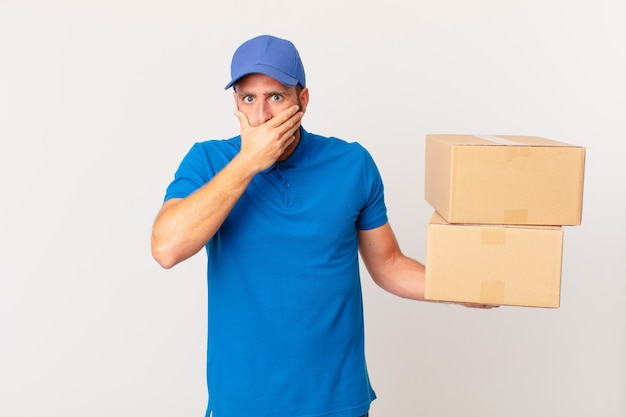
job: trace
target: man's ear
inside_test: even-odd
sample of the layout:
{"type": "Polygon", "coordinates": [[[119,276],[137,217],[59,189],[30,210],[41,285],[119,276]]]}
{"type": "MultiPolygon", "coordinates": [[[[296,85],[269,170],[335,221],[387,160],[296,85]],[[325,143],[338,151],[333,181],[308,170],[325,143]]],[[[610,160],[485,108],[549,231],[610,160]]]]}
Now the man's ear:
{"type": "Polygon", "coordinates": [[[303,112],[305,112],[309,102],[309,92],[308,88],[303,88],[300,92],[300,99],[301,109],[299,109],[303,112]]]}

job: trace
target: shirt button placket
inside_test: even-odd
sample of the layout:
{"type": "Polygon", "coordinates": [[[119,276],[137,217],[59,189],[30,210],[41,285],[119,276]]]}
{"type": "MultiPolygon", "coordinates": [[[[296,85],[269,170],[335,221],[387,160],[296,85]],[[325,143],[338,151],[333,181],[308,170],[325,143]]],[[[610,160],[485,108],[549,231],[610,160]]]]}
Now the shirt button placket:
{"type": "Polygon", "coordinates": [[[282,183],[283,188],[284,192],[284,197],[286,205],[288,206],[290,205],[289,190],[291,186],[290,182],[285,178],[284,174],[287,168],[285,165],[281,164],[277,166],[277,173],[279,178],[282,183]]]}

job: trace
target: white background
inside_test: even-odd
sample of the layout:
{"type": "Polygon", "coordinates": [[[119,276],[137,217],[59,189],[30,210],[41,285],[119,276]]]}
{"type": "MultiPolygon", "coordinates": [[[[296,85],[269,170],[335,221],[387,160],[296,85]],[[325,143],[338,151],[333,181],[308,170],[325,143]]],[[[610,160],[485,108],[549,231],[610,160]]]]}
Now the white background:
{"type": "Polygon", "coordinates": [[[508,307],[487,311],[403,300],[382,291],[363,273],[368,363],[378,398],[372,405],[372,416],[622,417],[626,415],[626,289],[625,250],[626,172],[623,145],[626,128],[625,14],[622,0],[388,0],[381,2],[318,0],[304,3],[292,1],[0,0],[0,379],[0,415],[9,417],[202,416],[205,408],[206,285],[204,252],[167,272],[151,259],[149,241],[152,222],[177,165],[194,141],[234,136],[239,131],[230,92],[224,91],[233,50],[244,40],[264,32],[291,39],[298,46],[307,71],[311,100],[303,125],[312,132],[360,141],[375,157],[383,176],[391,222],[405,253],[422,261],[425,256],[425,229],[433,210],[423,199],[424,136],[429,133],[538,135],[587,147],[583,225],[565,228],[561,308],[555,309],[508,307]]]}

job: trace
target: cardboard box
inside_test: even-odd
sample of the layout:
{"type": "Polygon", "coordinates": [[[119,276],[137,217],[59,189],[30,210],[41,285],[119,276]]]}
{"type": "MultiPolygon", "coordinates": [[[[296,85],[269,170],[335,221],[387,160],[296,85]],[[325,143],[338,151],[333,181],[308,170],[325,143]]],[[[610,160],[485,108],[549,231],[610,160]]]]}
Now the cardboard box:
{"type": "Polygon", "coordinates": [[[427,232],[425,298],[434,301],[465,302],[536,307],[557,308],[560,304],[560,292],[563,234],[563,228],[559,226],[521,226],[499,225],[449,224],[436,211],[429,222],[427,232]]]}
{"type": "Polygon", "coordinates": [[[585,153],[585,148],[543,138],[525,136],[426,135],[425,156],[425,198],[449,223],[548,225],[581,225],[585,153]]]}

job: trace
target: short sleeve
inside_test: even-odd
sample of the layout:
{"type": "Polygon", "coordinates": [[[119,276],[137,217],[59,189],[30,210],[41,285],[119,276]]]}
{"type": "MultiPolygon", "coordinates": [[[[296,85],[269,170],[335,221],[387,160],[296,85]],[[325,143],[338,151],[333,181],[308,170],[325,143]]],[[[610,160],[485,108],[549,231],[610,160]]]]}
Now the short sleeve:
{"type": "Polygon", "coordinates": [[[228,140],[212,140],[195,143],[184,157],[175,173],[174,178],[167,188],[164,200],[166,201],[172,198],[185,198],[200,188],[208,182],[231,161],[238,151],[239,147],[239,136],[228,140]]]}
{"type": "Polygon", "coordinates": [[[367,150],[363,147],[363,170],[365,202],[357,219],[356,226],[358,230],[369,230],[384,225],[388,220],[386,207],[384,197],[384,185],[379,171],[373,159],[367,150]]]}

